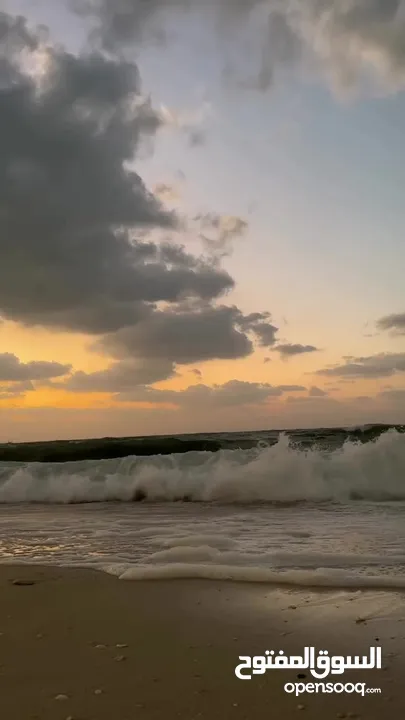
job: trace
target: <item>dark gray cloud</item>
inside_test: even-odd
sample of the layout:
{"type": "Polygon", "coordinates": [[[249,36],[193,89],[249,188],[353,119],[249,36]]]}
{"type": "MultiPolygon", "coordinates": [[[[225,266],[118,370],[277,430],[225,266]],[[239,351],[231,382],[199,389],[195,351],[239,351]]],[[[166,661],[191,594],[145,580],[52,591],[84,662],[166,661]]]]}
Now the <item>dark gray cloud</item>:
{"type": "Polygon", "coordinates": [[[376,378],[389,377],[401,372],[405,372],[405,353],[381,353],[366,357],[347,357],[345,364],[330,368],[321,369],[317,371],[318,375],[334,377],[351,378],[376,378]]]}
{"type": "MultiPolygon", "coordinates": [[[[143,96],[137,66],[131,61],[97,52],[76,56],[46,43],[22,21],[0,12],[0,268],[0,316],[30,326],[36,325],[102,336],[93,346],[121,362],[98,374],[74,373],[67,382],[69,389],[113,388],[117,391],[171,377],[176,364],[189,364],[206,360],[242,358],[252,353],[255,343],[267,348],[275,345],[277,331],[268,312],[245,315],[237,308],[214,304],[216,300],[234,287],[234,280],[215,261],[194,256],[172,241],[153,242],[147,234],[159,228],[169,232],[181,229],[181,223],[148,191],[132,165],[143,137],[154,136],[164,120],[164,113],[155,111],[150,101],[143,96]]],[[[243,219],[212,214],[203,217],[216,236],[210,238],[221,253],[247,228],[243,219]]]]}
{"type": "Polygon", "coordinates": [[[317,352],[320,350],[316,347],[311,345],[293,344],[283,344],[275,346],[275,350],[284,358],[287,358],[309,353],[317,352]]]}
{"type": "Polygon", "coordinates": [[[138,174],[129,167],[144,136],[155,134],[163,120],[142,95],[138,69],[133,63],[106,57],[98,53],[76,56],[50,46],[45,47],[23,21],[0,12],[0,263],[0,312],[3,317],[31,325],[40,325],[92,333],[109,332],[143,320],[156,302],[175,302],[186,296],[212,300],[234,286],[228,273],[186,253],[182,247],[161,246],[139,240],[139,233],[159,227],[174,229],[178,222],[146,188],[138,174]],[[29,71],[31,53],[39,52],[44,73],[38,77],[29,71]],[[21,63],[20,50],[26,51],[27,62],[21,63]]]}
{"type": "MultiPolygon", "coordinates": [[[[194,385],[182,391],[156,390],[152,388],[140,388],[133,393],[121,394],[116,398],[123,402],[149,402],[155,404],[168,404],[191,409],[196,407],[203,408],[207,406],[226,407],[249,405],[259,405],[265,403],[272,398],[280,398],[286,390],[287,386],[275,386],[265,383],[255,383],[232,380],[224,384],[211,387],[201,384],[194,385]]],[[[296,388],[292,389],[306,389],[304,388],[296,388]]]]}
{"type": "Polygon", "coordinates": [[[144,358],[164,358],[170,361],[182,364],[188,364],[211,359],[229,359],[249,356],[253,350],[253,344],[246,334],[241,331],[235,326],[240,314],[236,308],[207,306],[200,310],[170,311],[155,311],[146,321],[105,336],[95,347],[114,357],[138,356],[144,358]]]}
{"type": "MultiPolygon", "coordinates": [[[[310,0],[239,0],[149,0],[123,0],[119,3],[113,0],[70,0],[77,10],[91,17],[95,25],[95,33],[103,45],[110,50],[131,46],[134,41],[156,38],[158,32],[163,37],[170,15],[176,21],[184,10],[198,10],[200,20],[204,13],[217,16],[218,30],[225,38],[232,34],[240,46],[242,28],[248,33],[249,19],[255,20],[256,42],[256,72],[241,83],[247,87],[267,90],[272,83],[277,69],[300,61],[301,67],[307,60],[310,67],[314,65],[340,88],[353,87],[364,75],[366,69],[380,81],[394,87],[402,86],[405,81],[405,4],[404,0],[310,0]]],[[[244,55],[240,51],[236,67],[229,65],[227,75],[232,77],[240,68],[244,55]]],[[[251,68],[253,58],[249,57],[245,67],[251,68]]]]}
{"type": "Polygon", "coordinates": [[[273,346],[276,342],[276,335],[279,329],[271,323],[271,313],[252,313],[246,316],[242,316],[239,312],[239,324],[242,330],[249,332],[253,332],[262,347],[268,347],[273,346]]]}
{"type": "MultiPolygon", "coordinates": [[[[69,373],[71,369],[71,365],[63,365],[57,362],[33,361],[26,363],[21,362],[17,356],[11,353],[2,353],[0,356],[0,382],[13,382],[36,380],[42,380],[52,378],[61,377],[69,373]]],[[[25,389],[29,389],[26,385],[25,389]]]]}
{"type": "Polygon", "coordinates": [[[199,307],[159,310],[154,311],[147,318],[136,325],[105,336],[94,345],[94,349],[120,359],[131,357],[150,359],[164,358],[174,363],[187,364],[214,359],[232,359],[246,357],[252,353],[254,347],[251,336],[262,344],[264,339],[268,344],[274,343],[276,329],[268,321],[269,313],[256,313],[245,316],[237,307],[203,305],[199,307]]]}
{"type": "Polygon", "coordinates": [[[376,324],[378,330],[383,331],[393,331],[397,334],[404,335],[405,333],[405,313],[401,313],[397,314],[392,314],[384,317],[378,320],[376,324]]]}

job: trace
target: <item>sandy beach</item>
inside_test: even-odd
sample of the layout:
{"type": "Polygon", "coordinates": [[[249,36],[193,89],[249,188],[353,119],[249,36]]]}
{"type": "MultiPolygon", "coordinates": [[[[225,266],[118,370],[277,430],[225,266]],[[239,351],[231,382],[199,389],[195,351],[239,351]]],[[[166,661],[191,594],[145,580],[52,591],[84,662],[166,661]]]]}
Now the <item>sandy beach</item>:
{"type": "Polygon", "coordinates": [[[395,593],[323,592],[282,590],[260,585],[190,581],[123,582],[105,574],[86,570],[7,565],[0,567],[0,713],[7,720],[118,720],[173,718],[188,720],[203,718],[246,720],[277,716],[287,719],[302,716],[314,718],[360,717],[373,720],[388,712],[391,720],[404,718],[405,706],[401,651],[405,637],[405,597],[395,593]],[[328,650],[330,655],[345,652],[353,655],[366,653],[370,646],[382,645],[383,670],[347,671],[342,682],[365,683],[368,688],[381,688],[381,694],[303,694],[297,697],[284,691],[285,682],[316,682],[307,671],[301,681],[294,670],[272,671],[242,683],[234,674],[239,655],[262,655],[267,648],[299,655],[308,644],[328,650]]]}

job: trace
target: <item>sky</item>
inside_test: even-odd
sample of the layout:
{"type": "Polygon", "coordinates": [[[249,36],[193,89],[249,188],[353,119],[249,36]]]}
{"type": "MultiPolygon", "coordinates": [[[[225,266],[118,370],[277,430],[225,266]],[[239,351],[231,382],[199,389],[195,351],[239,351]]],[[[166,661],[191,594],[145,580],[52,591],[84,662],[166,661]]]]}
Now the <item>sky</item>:
{"type": "Polygon", "coordinates": [[[352,425],[377,422],[405,423],[405,244],[403,240],[405,169],[405,0],[51,0],[0,0],[0,437],[0,442],[130,435],[352,425]]]}

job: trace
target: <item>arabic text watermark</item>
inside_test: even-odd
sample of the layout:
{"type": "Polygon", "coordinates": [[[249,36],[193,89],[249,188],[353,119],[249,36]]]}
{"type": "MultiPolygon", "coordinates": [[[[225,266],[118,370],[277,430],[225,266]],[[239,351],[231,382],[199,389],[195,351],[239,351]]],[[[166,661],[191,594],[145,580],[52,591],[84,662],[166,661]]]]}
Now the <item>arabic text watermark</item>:
{"type": "Polygon", "coordinates": [[[309,670],[313,677],[323,680],[329,675],[341,675],[347,670],[358,670],[381,669],[382,665],[382,647],[371,647],[369,656],[329,656],[329,652],[321,649],[315,657],[315,647],[305,647],[303,656],[286,656],[281,649],[276,657],[274,650],[266,650],[263,656],[239,656],[240,663],[235,669],[235,675],[242,680],[251,680],[253,675],[263,675],[269,670],[289,670],[309,670]]]}

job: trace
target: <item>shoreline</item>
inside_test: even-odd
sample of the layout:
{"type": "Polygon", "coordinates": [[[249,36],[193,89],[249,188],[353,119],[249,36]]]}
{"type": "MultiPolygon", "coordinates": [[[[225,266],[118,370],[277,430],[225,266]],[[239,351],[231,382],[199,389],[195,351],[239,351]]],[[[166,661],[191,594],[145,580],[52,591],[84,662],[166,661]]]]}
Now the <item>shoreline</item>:
{"type": "MultiPolygon", "coordinates": [[[[342,590],[277,587],[273,585],[204,580],[156,580],[124,582],[99,570],[11,564],[0,564],[0,706],[7,720],[127,720],[136,718],[189,720],[218,719],[253,720],[276,714],[288,720],[302,711],[309,718],[362,717],[368,720],[380,719],[388,701],[391,720],[402,720],[405,710],[402,649],[405,637],[405,595],[394,591],[342,590]],[[297,681],[297,672],[291,669],[258,675],[245,683],[234,677],[239,656],[263,655],[266,649],[300,656],[307,645],[328,650],[330,655],[364,655],[373,646],[382,646],[383,670],[346,670],[343,683],[364,683],[371,688],[381,688],[381,694],[363,696],[356,694],[289,694],[284,691],[284,684],[297,681]]],[[[316,681],[307,674],[305,682],[316,681]]],[[[341,681],[341,677],[326,680],[341,681]]]]}
{"type": "Polygon", "coordinates": [[[182,582],[221,583],[244,586],[264,587],[287,592],[294,591],[298,592],[329,593],[339,592],[356,593],[394,593],[405,596],[405,576],[384,575],[354,574],[353,570],[345,574],[340,572],[339,577],[327,570],[319,571],[306,568],[296,569],[274,570],[257,566],[245,566],[197,563],[197,565],[183,562],[164,564],[111,563],[104,566],[98,563],[75,563],[62,565],[50,563],[22,561],[19,563],[13,558],[9,560],[0,560],[0,567],[60,569],[70,571],[78,570],[105,574],[125,582],[182,582]]]}

